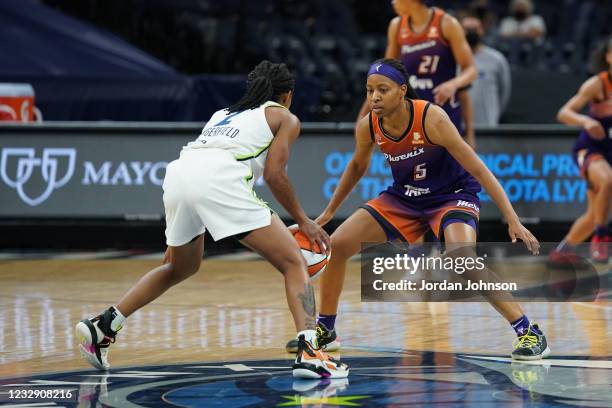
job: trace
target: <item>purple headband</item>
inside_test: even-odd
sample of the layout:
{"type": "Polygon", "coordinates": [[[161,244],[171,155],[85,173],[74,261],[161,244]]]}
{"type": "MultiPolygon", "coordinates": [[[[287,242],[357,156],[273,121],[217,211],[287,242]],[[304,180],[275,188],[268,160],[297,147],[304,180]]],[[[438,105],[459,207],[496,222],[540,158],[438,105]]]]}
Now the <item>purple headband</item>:
{"type": "Polygon", "coordinates": [[[392,80],[401,86],[407,83],[404,76],[400,71],[389,65],[382,63],[378,62],[371,65],[371,66],[368,72],[368,77],[373,74],[376,74],[385,76],[392,80]]]}

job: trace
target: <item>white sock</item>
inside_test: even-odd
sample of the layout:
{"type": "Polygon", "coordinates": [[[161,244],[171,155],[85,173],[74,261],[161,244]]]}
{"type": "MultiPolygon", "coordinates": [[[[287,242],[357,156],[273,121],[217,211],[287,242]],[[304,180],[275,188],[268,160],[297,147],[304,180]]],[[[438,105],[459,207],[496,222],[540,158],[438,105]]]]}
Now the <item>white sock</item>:
{"type": "Polygon", "coordinates": [[[304,335],[305,340],[309,342],[314,348],[318,348],[318,344],[317,340],[316,331],[314,330],[304,330],[297,333],[297,338],[301,337],[300,336],[300,335],[304,335]]]}
{"type": "Polygon", "coordinates": [[[122,328],[123,323],[126,319],[126,318],[119,310],[116,306],[113,306],[114,309],[113,318],[110,324],[110,327],[112,331],[116,332],[122,328]]]}

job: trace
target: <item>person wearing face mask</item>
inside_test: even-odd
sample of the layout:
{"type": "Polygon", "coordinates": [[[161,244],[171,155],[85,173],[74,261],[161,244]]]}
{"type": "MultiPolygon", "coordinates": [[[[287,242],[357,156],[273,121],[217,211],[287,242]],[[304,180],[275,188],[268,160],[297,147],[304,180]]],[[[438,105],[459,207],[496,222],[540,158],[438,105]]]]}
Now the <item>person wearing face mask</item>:
{"type": "Polygon", "coordinates": [[[510,16],[506,17],[501,21],[500,30],[500,34],[502,38],[515,38],[537,40],[543,39],[546,32],[545,22],[541,16],[533,14],[533,5],[531,0],[513,0],[510,7],[510,16]]]}
{"type": "Polygon", "coordinates": [[[500,118],[508,103],[511,91],[511,77],[509,64],[502,53],[482,43],[484,29],[480,20],[476,17],[466,16],[460,21],[466,34],[466,39],[472,50],[478,72],[478,77],[469,90],[473,106],[473,120],[475,125],[488,126],[498,126],[500,118]]]}

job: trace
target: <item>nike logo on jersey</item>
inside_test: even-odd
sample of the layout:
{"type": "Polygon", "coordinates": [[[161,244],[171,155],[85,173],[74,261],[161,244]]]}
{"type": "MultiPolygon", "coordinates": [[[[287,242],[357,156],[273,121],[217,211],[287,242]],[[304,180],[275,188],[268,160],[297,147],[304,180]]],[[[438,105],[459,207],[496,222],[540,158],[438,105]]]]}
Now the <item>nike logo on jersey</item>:
{"type": "Polygon", "coordinates": [[[454,193],[458,193],[462,191],[464,189],[457,189],[459,190],[455,190],[454,193]]]}
{"type": "Polygon", "coordinates": [[[381,136],[377,133],[375,135],[375,140],[376,144],[380,146],[386,143],[386,140],[382,140],[381,136]]]}

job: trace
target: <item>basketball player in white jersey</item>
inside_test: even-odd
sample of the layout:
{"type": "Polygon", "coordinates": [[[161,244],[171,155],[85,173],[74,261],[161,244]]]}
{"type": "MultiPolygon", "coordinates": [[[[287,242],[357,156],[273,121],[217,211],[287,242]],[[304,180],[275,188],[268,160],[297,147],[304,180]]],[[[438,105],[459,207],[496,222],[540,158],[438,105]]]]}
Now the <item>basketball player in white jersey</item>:
{"type": "Polygon", "coordinates": [[[214,113],[198,138],[183,148],[179,158],[168,165],[163,186],[163,198],[166,216],[166,240],[168,247],[163,265],[150,271],[114,305],[96,317],[82,320],[75,326],[82,356],[95,367],[102,370],[108,369],[108,351],[125,319],[133,313],[157,298],[169,288],[196,273],[199,269],[203,254],[205,229],[209,231],[215,241],[232,236],[264,257],[284,275],[287,301],[295,323],[300,347],[293,368],[294,376],[312,378],[340,378],[348,376],[348,367],[318,349],[315,327],[315,294],[308,278],[306,265],[296,241],[277,215],[262,201],[258,199],[252,189],[254,180],[263,177],[276,198],[298,224],[300,230],[314,243],[330,249],[330,239],[321,227],[306,216],[295,195],[285,170],[290,146],[299,135],[301,121],[289,111],[295,80],[285,65],[262,61],[248,76],[246,93],[235,105],[214,113]]]}

